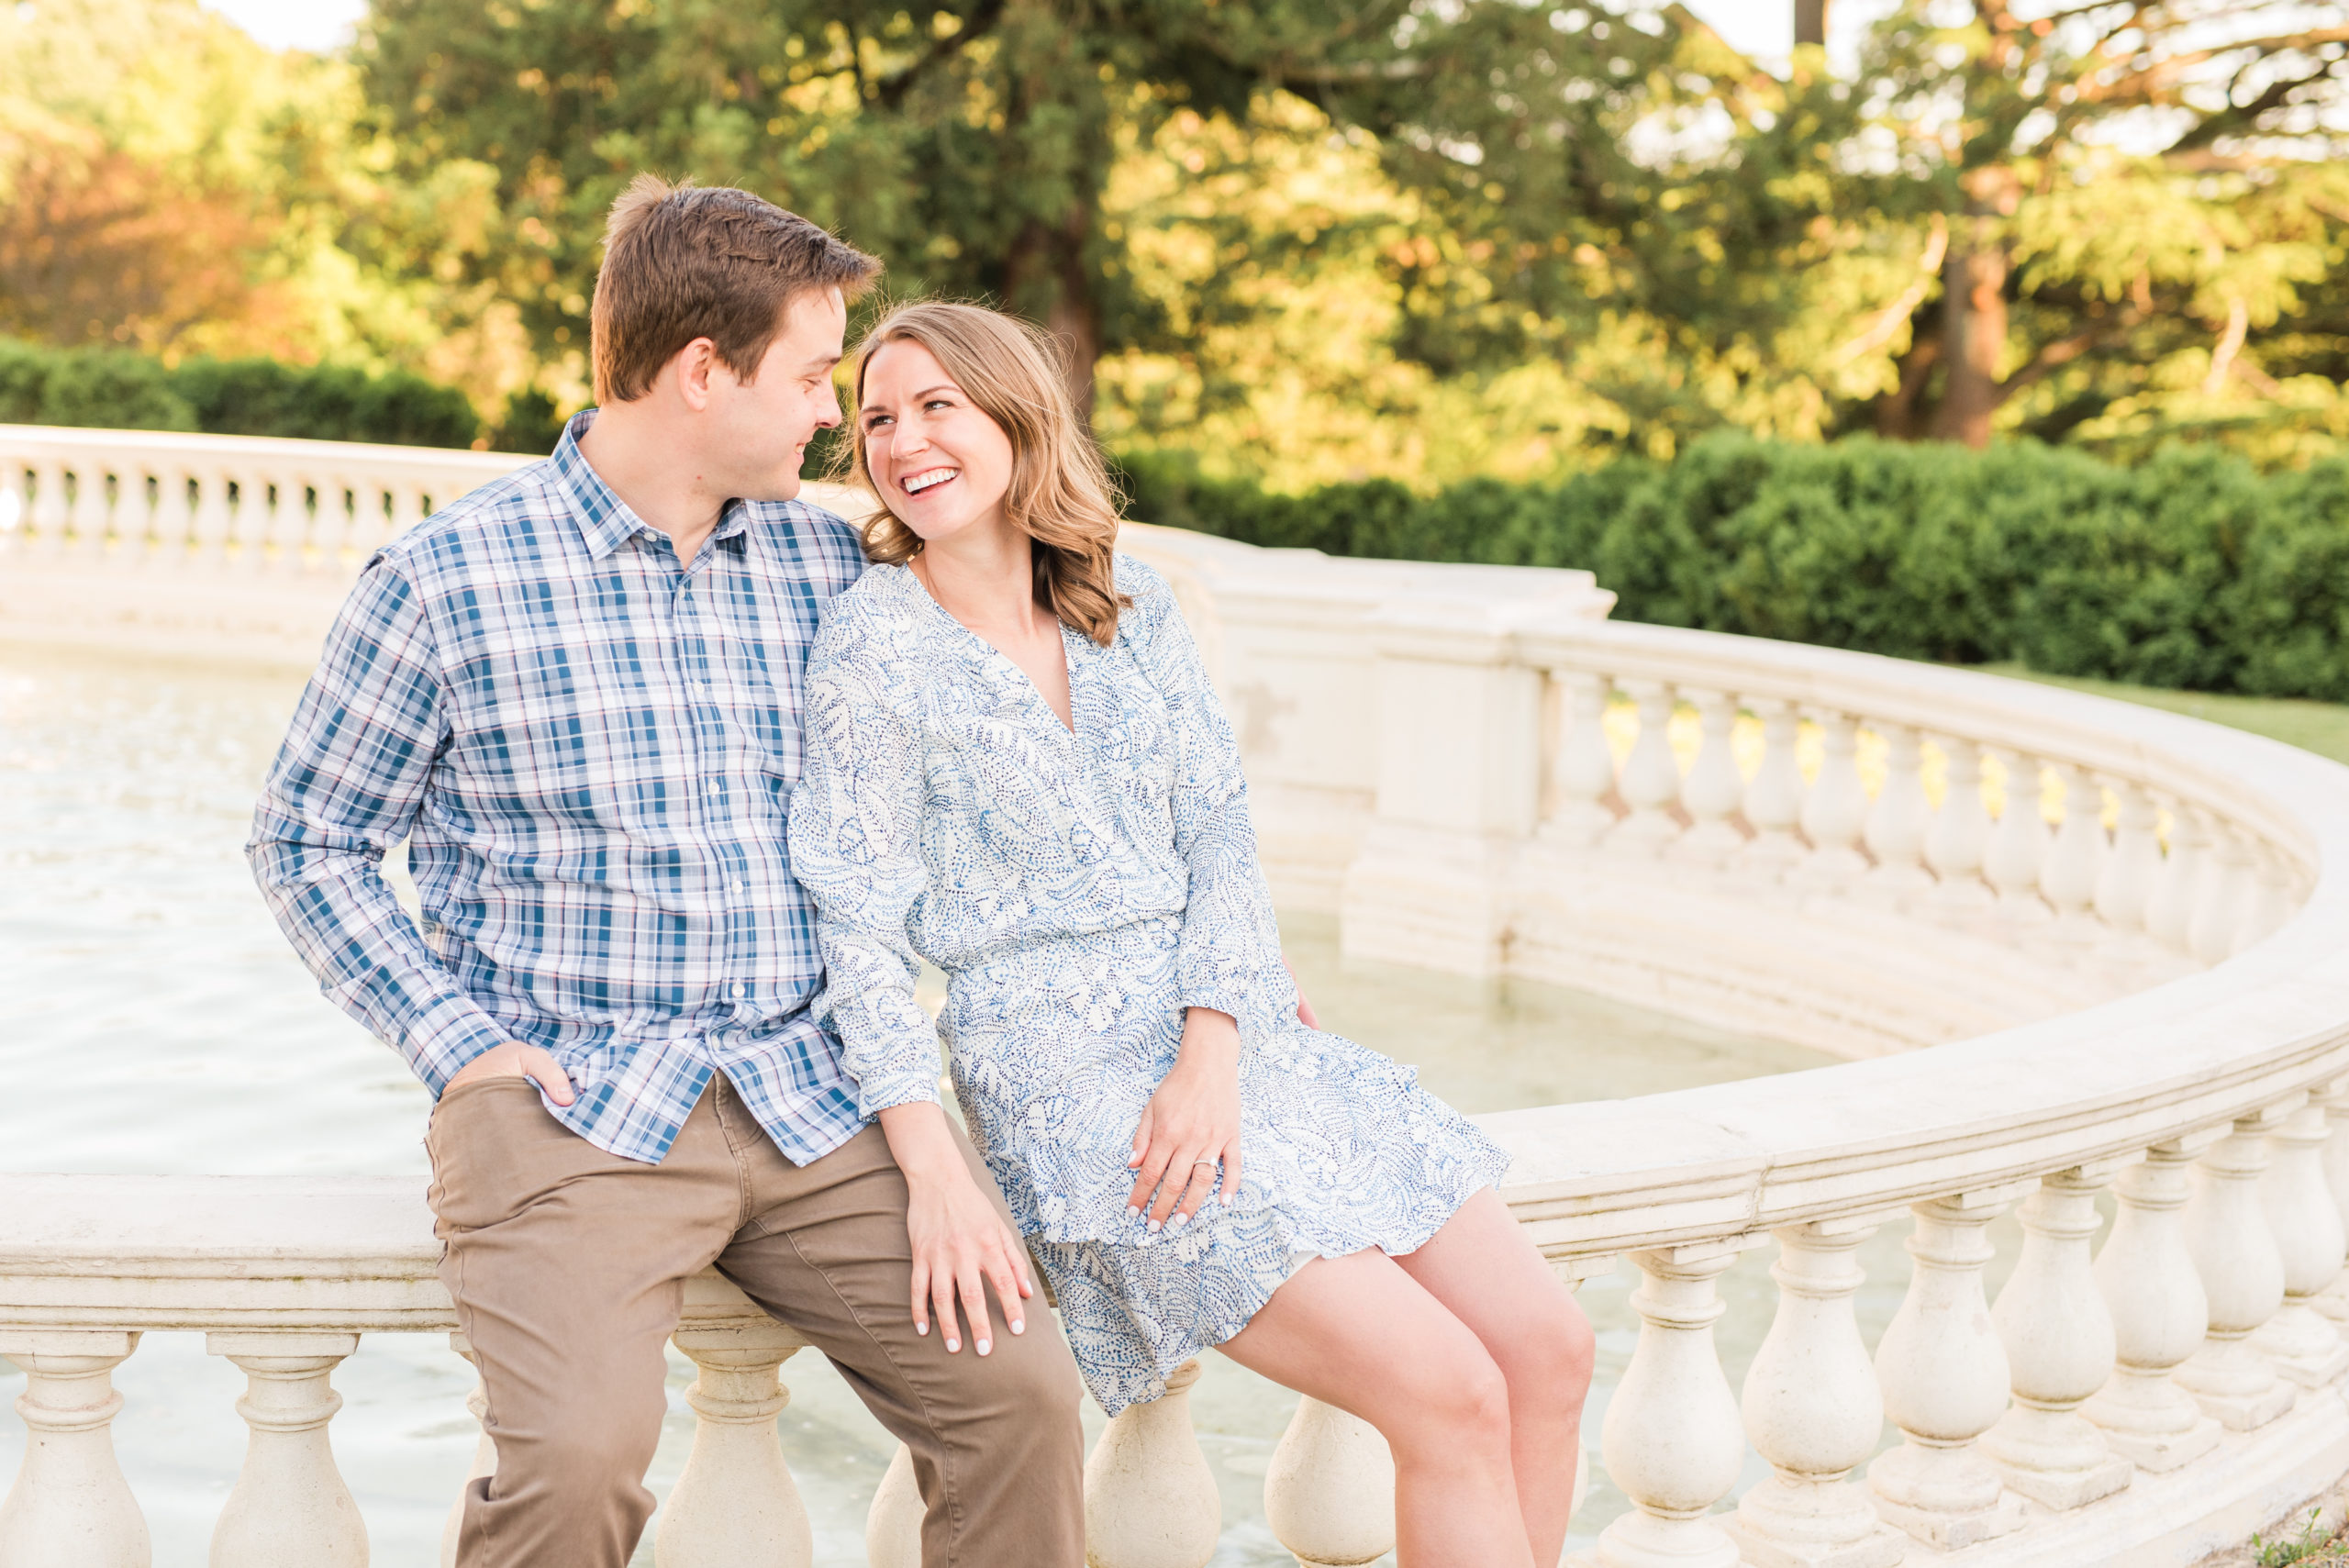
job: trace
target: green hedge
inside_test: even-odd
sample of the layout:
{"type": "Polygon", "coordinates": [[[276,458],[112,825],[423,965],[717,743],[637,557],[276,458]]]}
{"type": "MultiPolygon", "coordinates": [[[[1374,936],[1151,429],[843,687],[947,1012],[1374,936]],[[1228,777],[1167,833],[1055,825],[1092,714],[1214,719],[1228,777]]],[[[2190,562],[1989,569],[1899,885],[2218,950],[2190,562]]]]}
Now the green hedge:
{"type": "Polygon", "coordinates": [[[1619,618],[1782,639],[1907,657],[1969,662],[2018,659],[2035,670],[2163,686],[2349,701],[2349,458],[2268,476],[2217,450],[2177,448],[2126,469],[2036,444],[2003,444],[1987,451],[1854,439],[1825,446],[1785,444],[1720,433],[1668,464],[1629,460],[1553,486],[1472,481],[1427,497],[1378,480],[1286,496],[1199,475],[1194,463],[1159,454],[1123,463],[1132,516],[1258,543],[1388,558],[1587,567],[1620,595],[1619,618]]]}
{"type": "Polygon", "coordinates": [[[137,352],[57,349],[0,339],[0,422],[181,430],[450,448],[467,448],[480,432],[481,422],[464,394],[404,372],[373,374],[348,365],[294,366],[265,359],[190,360],[172,368],[137,352]]]}

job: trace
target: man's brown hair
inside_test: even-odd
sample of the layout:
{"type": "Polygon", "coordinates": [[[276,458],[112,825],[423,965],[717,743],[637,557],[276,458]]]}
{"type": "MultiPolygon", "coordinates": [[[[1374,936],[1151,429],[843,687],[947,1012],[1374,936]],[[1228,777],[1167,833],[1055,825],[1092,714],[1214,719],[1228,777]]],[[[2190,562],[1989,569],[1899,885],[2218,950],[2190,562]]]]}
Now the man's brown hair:
{"type": "Polygon", "coordinates": [[[612,206],[591,311],[592,369],[597,402],[629,401],[646,395],[663,363],[697,338],[710,338],[718,360],[746,383],[752,379],[796,296],[837,286],[848,299],[860,295],[880,271],[880,263],[804,218],[740,189],[673,184],[651,173],[640,173],[612,206]]]}

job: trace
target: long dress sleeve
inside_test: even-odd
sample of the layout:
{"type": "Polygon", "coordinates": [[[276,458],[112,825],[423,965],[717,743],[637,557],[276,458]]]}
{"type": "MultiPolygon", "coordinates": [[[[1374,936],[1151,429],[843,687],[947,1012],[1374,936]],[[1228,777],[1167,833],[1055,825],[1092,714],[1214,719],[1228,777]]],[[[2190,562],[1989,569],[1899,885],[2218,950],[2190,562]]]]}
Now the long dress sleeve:
{"type": "Polygon", "coordinates": [[[841,1040],[843,1070],[857,1085],[860,1114],[869,1117],[895,1105],[937,1100],[940,1060],[936,1026],[914,996],[919,964],[908,927],[929,881],[919,850],[924,765],[918,715],[907,709],[909,681],[891,679],[885,632],[851,603],[835,602],[807,666],[803,771],[790,805],[788,843],[794,874],[817,904],[818,941],[828,977],[815,1014],[829,1020],[841,1040]]]}
{"type": "Polygon", "coordinates": [[[1222,1010],[1247,1024],[1266,1008],[1295,1013],[1295,989],[1281,961],[1278,931],[1269,888],[1260,865],[1237,738],[1208,676],[1195,639],[1163,577],[1129,558],[1121,562],[1120,585],[1133,595],[1130,634],[1137,659],[1166,703],[1176,760],[1171,802],[1175,851],[1188,871],[1188,887],[1179,958],[1182,1005],[1222,1010]]]}

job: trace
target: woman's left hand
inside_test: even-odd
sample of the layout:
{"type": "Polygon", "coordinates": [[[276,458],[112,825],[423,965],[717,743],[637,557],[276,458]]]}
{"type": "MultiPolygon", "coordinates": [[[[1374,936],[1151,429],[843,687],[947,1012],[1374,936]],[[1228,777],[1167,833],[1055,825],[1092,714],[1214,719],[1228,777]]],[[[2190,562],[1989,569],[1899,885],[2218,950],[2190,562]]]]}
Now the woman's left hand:
{"type": "Polygon", "coordinates": [[[1221,1202],[1228,1205],[1241,1186],[1241,1112],[1238,1067],[1241,1041],[1236,1021],[1227,1013],[1195,1006],[1186,1010],[1182,1047],[1176,1062],[1143,1110],[1128,1165],[1138,1173],[1129,1201],[1129,1214],[1140,1215],[1147,1205],[1151,1230],[1181,1228],[1217,1187],[1217,1165],[1221,1163],[1221,1202]]]}

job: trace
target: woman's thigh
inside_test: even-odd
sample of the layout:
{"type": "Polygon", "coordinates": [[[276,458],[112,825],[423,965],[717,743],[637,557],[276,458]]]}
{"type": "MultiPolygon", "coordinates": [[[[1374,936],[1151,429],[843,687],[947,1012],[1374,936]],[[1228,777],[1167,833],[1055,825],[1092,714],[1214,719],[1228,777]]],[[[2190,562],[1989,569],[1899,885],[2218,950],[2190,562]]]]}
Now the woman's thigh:
{"type": "MultiPolygon", "coordinates": [[[[1375,1250],[1310,1262],[1283,1285],[1239,1334],[1218,1347],[1233,1360],[1292,1389],[1353,1414],[1392,1437],[1449,1409],[1473,1416],[1476,1403],[1506,1395],[1499,1370],[1473,1331],[1387,1255],[1375,1250]]],[[[1489,1413],[1506,1426],[1505,1407],[1489,1413]]]]}
{"type": "Polygon", "coordinates": [[[1394,1260],[1397,1266],[1475,1336],[1513,1382],[1523,1376],[1574,1380],[1587,1387],[1592,1337],[1586,1318],[1573,1296],[1522,1232],[1496,1191],[1486,1187],[1473,1195],[1437,1234],[1417,1251],[1394,1260]]]}

